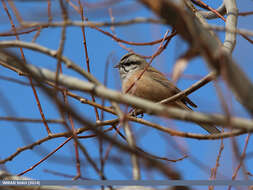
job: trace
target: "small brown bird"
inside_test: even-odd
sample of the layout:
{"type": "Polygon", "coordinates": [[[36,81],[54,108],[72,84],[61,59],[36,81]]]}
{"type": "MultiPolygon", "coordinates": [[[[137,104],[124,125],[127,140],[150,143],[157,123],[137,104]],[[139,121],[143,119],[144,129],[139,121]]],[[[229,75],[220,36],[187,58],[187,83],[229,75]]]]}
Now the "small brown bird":
{"type": "MultiPolygon", "coordinates": [[[[149,66],[140,79],[137,82],[136,80],[148,64],[145,59],[135,54],[131,53],[127,53],[127,54],[123,56],[118,64],[113,68],[118,68],[122,82],[122,92],[124,93],[129,93],[142,98],[155,102],[159,102],[176,94],[181,91],[171,82],[165,77],[165,75],[160,72],[153,67],[149,66]],[[135,85],[131,89],[129,92],[126,91],[130,88],[130,86],[136,81],[135,85]]],[[[175,101],[168,104],[168,105],[183,109],[185,110],[192,111],[192,110],[187,104],[193,107],[197,107],[197,105],[191,101],[187,96],[183,98],[175,101]]],[[[220,133],[219,129],[214,126],[206,124],[198,123],[201,127],[210,133],[220,133]]]]}

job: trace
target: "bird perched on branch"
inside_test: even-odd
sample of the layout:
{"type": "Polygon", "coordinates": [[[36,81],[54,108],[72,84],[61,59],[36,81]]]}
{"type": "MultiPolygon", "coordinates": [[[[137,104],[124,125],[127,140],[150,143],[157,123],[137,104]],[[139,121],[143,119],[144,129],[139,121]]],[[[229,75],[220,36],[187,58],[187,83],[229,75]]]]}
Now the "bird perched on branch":
{"type": "MultiPolygon", "coordinates": [[[[171,82],[165,77],[166,76],[154,68],[148,65],[145,59],[133,53],[128,53],[123,56],[118,64],[113,68],[118,68],[122,82],[122,93],[129,93],[136,96],[155,102],[159,102],[176,94],[181,91],[171,82]],[[144,69],[145,71],[143,74],[144,69]],[[141,77],[140,76],[143,73],[141,77]]],[[[183,97],[183,98],[167,104],[170,106],[190,111],[193,110],[188,106],[196,107],[198,106],[187,97],[183,97]]],[[[201,127],[210,133],[221,133],[215,126],[207,124],[198,123],[201,127]]]]}

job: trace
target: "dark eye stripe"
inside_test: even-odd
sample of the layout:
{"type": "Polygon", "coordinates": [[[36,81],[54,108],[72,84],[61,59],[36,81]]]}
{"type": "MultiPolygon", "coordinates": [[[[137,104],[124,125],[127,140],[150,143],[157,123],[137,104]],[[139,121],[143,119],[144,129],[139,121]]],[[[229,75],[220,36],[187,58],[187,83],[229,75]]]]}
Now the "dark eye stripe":
{"type": "Polygon", "coordinates": [[[137,61],[129,61],[124,63],[121,65],[128,66],[133,65],[137,65],[141,63],[137,61]]]}
{"type": "Polygon", "coordinates": [[[127,62],[123,65],[127,66],[131,66],[130,65],[135,63],[132,62],[127,62]]]}

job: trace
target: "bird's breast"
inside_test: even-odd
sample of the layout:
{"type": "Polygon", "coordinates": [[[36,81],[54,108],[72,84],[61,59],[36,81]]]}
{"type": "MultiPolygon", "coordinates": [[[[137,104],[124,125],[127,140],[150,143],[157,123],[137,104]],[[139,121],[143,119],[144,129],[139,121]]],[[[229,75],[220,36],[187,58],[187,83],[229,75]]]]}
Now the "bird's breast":
{"type": "Polygon", "coordinates": [[[127,93],[146,99],[156,102],[160,101],[171,96],[171,95],[168,88],[165,87],[159,83],[148,76],[148,74],[144,73],[144,75],[138,80],[137,80],[141,72],[137,72],[135,73],[130,75],[125,78],[122,82],[122,91],[123,93],[127,93]]]}

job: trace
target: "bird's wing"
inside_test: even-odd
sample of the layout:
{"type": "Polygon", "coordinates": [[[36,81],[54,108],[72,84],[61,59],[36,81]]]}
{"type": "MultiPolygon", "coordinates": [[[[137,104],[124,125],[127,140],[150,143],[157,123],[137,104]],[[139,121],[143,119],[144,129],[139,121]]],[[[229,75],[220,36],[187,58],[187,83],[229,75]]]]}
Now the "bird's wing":
{"type": "MultiPolygon", "coordinates": [[[[152,72],[151,78],[157,82],[158,82],[170,90],[172,95],[179,93],[180,91],[176,86],[165,77],[162,73],[155,69],[151,67],[150,67],[146,73],[148,73],[152,72]]],[[[194,107],[198,107],[188,98],[186,97],[182,99],[180,100],[182,101],[178,101],[172,102],[176,105],[175,106],[185,110],[192,111],[192,109],[186,105],[186,103],[190,103],[188,104],[194,107]]],[[[196,123],[211,134],[218,133],[220,133],[220,130],[213,125],[201,123],[201,122],[196,123]]]]}
{"type": "MultiPolygon", "coordinates": [[[[180,92],[181,90],[177,88],[174,84],[167,79],[164,74],[160,72],[154,68],[149,66],[148,71],[153,73],[150,75],[152,79],[156,81],[157,82],[158,82],[170,90],[172,96],[180,92]]],[[[187,102],[190,106],[194,107],[196,107],[198,106],[187,97],[185,97],[181,99],[182,102],[186,104],[187,102]]],[[[147,71],[146,73],[148,73],[147,71]]]]}

